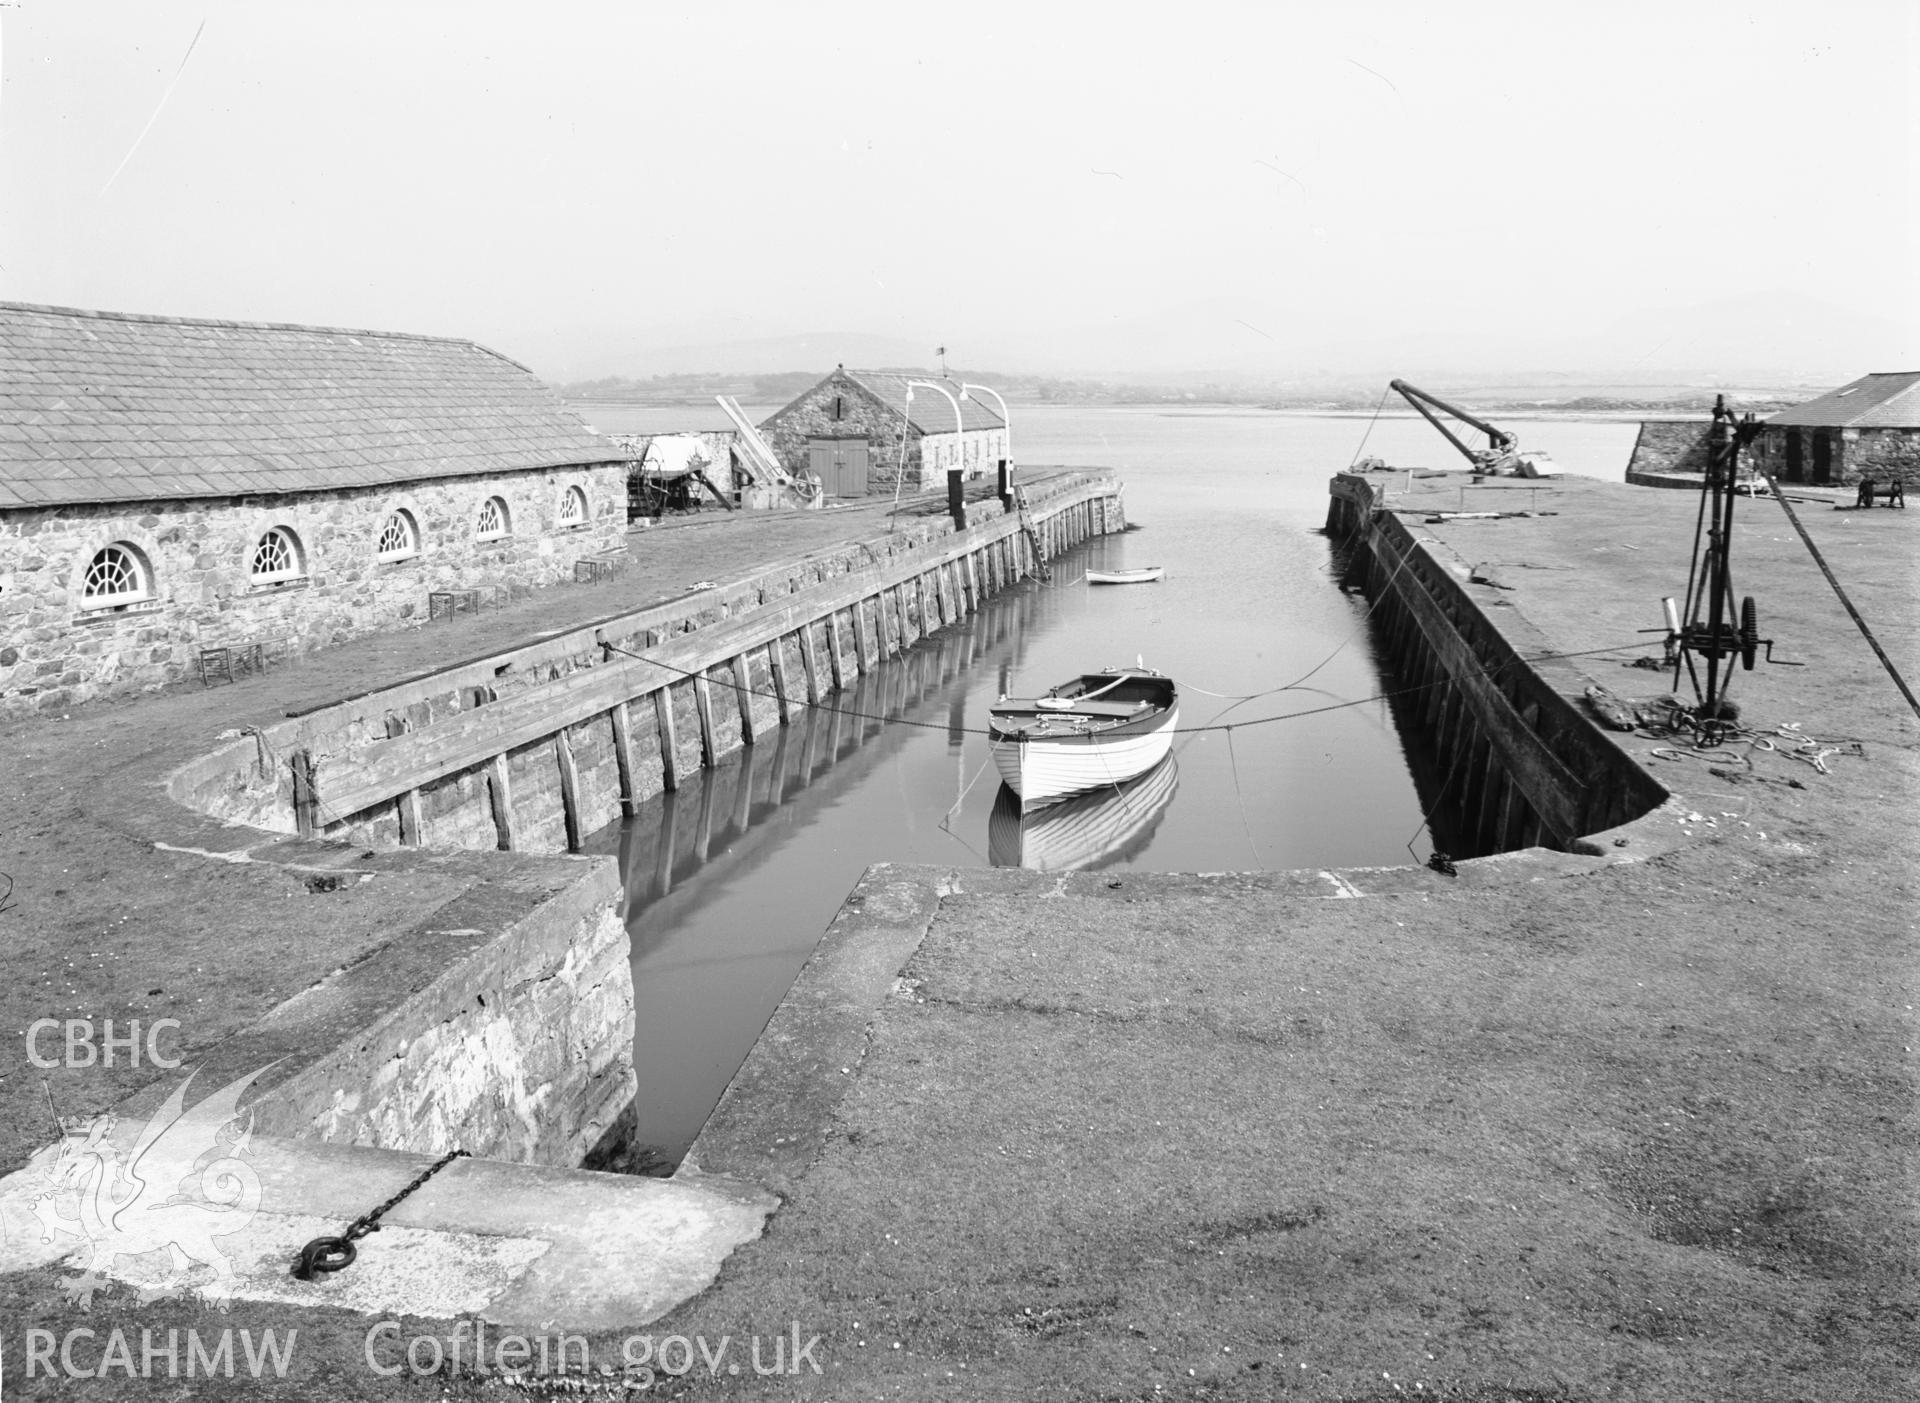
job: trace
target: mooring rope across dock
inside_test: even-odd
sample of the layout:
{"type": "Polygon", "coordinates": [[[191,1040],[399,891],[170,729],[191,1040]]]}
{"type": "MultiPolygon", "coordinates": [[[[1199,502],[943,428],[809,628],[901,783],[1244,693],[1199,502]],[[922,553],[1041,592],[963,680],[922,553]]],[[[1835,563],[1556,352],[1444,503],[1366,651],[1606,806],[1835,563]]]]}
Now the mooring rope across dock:
{"type": "MultiPolygon", "coordinates": [[[[1179,729],[1182,736],[1212,732],[1225,732],[1326,713],[1429,691],[1448,684],[1447,678],[1302,710],[1223,724],[1212,723],[1179,729]]],[[[908,726],[954,734],[990,736],[994,733],[985,728],[951,726],[947,721],[922,721],[907,717],[862,711],[803,699],[796,704],[853,719],[908,726]]],[[[1632,642],[1592,649],[1514,657],[1486,670],[1489,678],[1515,665],[1646,649],[1648,644],[1643,638],[1632,642]]],[[[691,679],[707,676],[708,670],[684,668],[605,642],[603,648],[691,679]]],[[[746,696],[782,701],[781,694],[736,682],[732,687],[746,696]]],[[[1299,687],[1297,682],[1265,692],[1250,694],[1244,701],[1299,687]]]]}

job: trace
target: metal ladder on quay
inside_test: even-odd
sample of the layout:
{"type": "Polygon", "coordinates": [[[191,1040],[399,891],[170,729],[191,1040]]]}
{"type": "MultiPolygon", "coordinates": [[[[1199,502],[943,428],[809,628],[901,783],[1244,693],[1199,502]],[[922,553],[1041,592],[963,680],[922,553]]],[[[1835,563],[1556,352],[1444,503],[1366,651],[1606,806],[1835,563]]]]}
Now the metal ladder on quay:
{"type": "Polygon", "coordinates": [[[1016,485],[1013,489],[1019,523],[1028,543],[1034,565],[1035,577],[1044,583],[1051,583],[1051,573],[1032,516],[1030,507],[1023,486],[1016,485]]]}

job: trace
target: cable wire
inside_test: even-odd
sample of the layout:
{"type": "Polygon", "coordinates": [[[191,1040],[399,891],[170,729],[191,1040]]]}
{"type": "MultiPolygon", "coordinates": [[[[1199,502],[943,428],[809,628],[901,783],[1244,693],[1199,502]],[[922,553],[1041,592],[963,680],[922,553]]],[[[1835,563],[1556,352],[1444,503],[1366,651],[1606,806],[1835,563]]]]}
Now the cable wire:
{"type": "Polygon", "coordinates": [[[1265,864],[1252,831],[1238,772],[1237,757],[1234,751],[1232,735],[1230,727],[1227,734],[1230,766],[1242,826],[1257,867],[1265,871],[1265,864]]]}
{"type": "MultiPolygon", "coordinates": [[[[1411,549],[1399,553],[1394,564],[1379,589],[1345,639],[1315,666],[1291,682],[1280,687],[1240,697],[1225,698],[1233,701],[1233,705],[1224,708],[1211,719],[1215,722],[1245,702],[1298,688],[1331,662],[1362,633],[1386,597],[1388,590],[1400,571],[1412,557],[1411,549]]],[[[1203,693],[1207,695],[1220,696],[1215,693],[1203,693]]]]}
{"type": "Polygon", "coordinates": [[[1349,467],[1359,461],[1372,431],[1381,415],[1388,395],[1391,391],[1391,385],[1383,391],[1380,399],[1351,461],[1349,467]]]}
{"type": "Polygon", "coordinates": [[[1861,614],[1850,599],[1778,485],[1769,469],[1754,460],[1753,465],[1766,479],[1773,496],[1779,501],[1789,520],[1843,606],[1917,717],[1920,717],[1920,702],[1887,654],[1861,614]]]}
{"type": "MultiPolygon", "coordinates": [[[[1399,697],[1416,695],[1450,682],[1445,678],[1322,706],[1226,724],[1208,724],[1181,730],[1182,736],[1217,731],[1224,732],[1337,711],[1399,697]]],[[[803,705],[818,711],[860,719],[968,735],[993,736],[997,733],[985,728],[954,727],[945,721],[921,721],[906,717],[837,707],[815,700],[787,698],[789,705],[803,705]]],[[[1524,656],[1518,655],[1487,670],[1489,677],[1519,664],[1647,649],[1646,640],[1635,641],[1601,648],[1524,656]]],[[[607,643],[604,648],[690,679],[706,676],[705,670],[690,670],[607,643]]],[[[780,694],[735,683],[733,689],[751,697],[781,700],[780,694]]]]}

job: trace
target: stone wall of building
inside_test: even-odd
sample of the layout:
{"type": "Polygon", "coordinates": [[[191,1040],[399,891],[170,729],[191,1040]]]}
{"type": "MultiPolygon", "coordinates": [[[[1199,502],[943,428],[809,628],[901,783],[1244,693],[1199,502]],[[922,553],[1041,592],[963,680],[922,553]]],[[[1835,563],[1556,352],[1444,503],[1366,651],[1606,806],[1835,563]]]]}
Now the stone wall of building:
{"type": "Polygon", "coordinates": [[[922,441],[922,488],[932,490],[944,487],[946,471],[956,466],[962,467],[966,477],[972,479],[992,474],[996,470],[998,460],[1006,456],[1005,430],[975,431],[965,435],[964,452],[959,450],[957,433],[927,434],[922,441]]]}
{"type": "MultiPolygon", "coordinates": [[[[1831,461],[1826,484],[1855,484],[1865,477],[1883,483],[1896,479],[1920,484],[1920,430],[1878,429],[1800,428],[1801,460],[1797,470],[1790,470],[1787,447],[1789,426],[1768,426],[1741,452],[1741,479],[1748,477],[1750,467],[1762,467],[1783,482],[1814,483],[1814,441],[1823,435],[1830,445],[1831,461]]],[[[1712,421],[1698,420],[1642,421],[1625,477],[1629,483],[1646,481],[1656,475],[1705,473],[1708,461],[1712,421]]]]}
{"type": "Polygon", "coordinates": [[[1846,482],[1857,482],[1864,477],[1880,483],[1897,480],[1907,483],[1920,483],[1920,429],[1863,429],[1842,431],[1843,470],[1846,482]]]}
{"type": "Polygon", "coordinates": [[[1867,477],[1881,483],[1897,480],[1907,483],[1920,483],[1920,429],[1876,428],[1862,429],[1800,428],[1801,460],[1798,472],[1789,469],[1788,439],[1792,426],[1767,426],[1751,448],[1754,458],[1784,482],[1814,482],[1814,444],[1817,436],[1827,436],[1831,450],[1830,483],[1852,485],[1867,477]]]}
{"type": "Polygon", "coordinates": [[[388,489],[0,511],[0,709],[50,708],[158,686],[194,674],[202,647],[259,643],[270,658],[311,651],[372,632],[427,622],[431,591],[518,591],[574,578],[576,560],[622,550],[627,512],[624,464],[406,482],[388,489]],[[87,597],[88,569],[110,547],[139,573],[138,589],[104,599],[87,597]],[[256,578],[255,563],[265,536],[281,531],[289,568],[274,578],[256,578]],[[396,517],[412,549],[382,553],[379,545],[396,517]],[[569,497],[582,509],[563,522],[569,497]]]}
{"type": "Polygon", "coordinates": [[[1766,426],[1745,451],[1748,458],[1783,482],[1814,483],[1814,441],[1816,436],[1827,435],[1833,449],[1831,470],[1823,482],[1839,482],[1840,456],[1837,430],[1828,428],[1791,428],[1787,426],[1766,426]],[[1799,464],[1792,464],[1788,447],[1790,435],[1797,435],[1800,443],[1799,464]]]}

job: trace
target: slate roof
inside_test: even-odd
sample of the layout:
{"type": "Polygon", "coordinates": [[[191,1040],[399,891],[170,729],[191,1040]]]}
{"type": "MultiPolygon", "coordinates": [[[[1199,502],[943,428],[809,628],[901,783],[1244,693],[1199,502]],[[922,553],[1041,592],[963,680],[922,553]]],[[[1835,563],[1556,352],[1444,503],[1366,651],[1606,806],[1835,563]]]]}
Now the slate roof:
{"type": "Polygon", "coordinates": [[[432,478],[616,461],[622,456],[521,365],[470,341],[332,328],[144,316],[0,302],[0,508],[281,493],[387,485],[432,478]]]}
{"type": "Polygon", "coordinates": [[[1765,424],[1795,427],[1826,427],[1920,429],[1920,371],[1888,373],[1871,373],[1818,398],[1766,417],[1765,424]]]}
{"type": "MultiPolygon", "coordinates": [[[[904,413],[911,424],[925,434],[943,434],[955,431],[954,407],[947,397],[935,390],[924,388],[915,390],[910,404],[906,399],[909,379],[940,383],[936,377],[877,371],[849,370],[843,372],[883,401],[896,412],[904,413]]],[[[961,421],[967,432],[1002,428],[1004,422],[989,401],[970,399],[960,401],[961,421]]],[[[961,382],[948,380],[944,384],[957,401],[961,392],[961,382]]]]}

